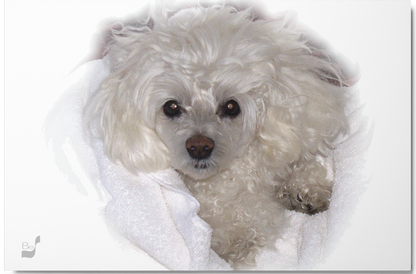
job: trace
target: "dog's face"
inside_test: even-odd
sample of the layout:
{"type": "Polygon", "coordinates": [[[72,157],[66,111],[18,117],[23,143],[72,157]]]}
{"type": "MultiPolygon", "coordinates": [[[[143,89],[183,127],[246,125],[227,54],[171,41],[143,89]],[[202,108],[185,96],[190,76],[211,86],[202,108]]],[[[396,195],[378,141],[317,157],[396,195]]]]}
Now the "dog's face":
{"type": "Polygon", "coordinates": [[[253,21],[249,11],[237,12],[229,8],[210,7],[184,10],[171,17],[163,17],[143,25],[128,26],[115,31],[114,41],[109,44],[108,55],[112,69],[110,76],[104,82],[100,90],[91,97],[85,108],[84,121],[95,129],[103,141],[105,150],[110,159],[121,162],[129,171],[155,171],[171,167],[197,180],[207,178],[220,172],[231,164],[235,158],[245,157],[247,150],[253,142],[260,145],[256,149],[258,165],[266,165],[275,170],[283,168],[301,157],[307,158],[312,153],[323,152],[337,135],[345,129],[346,120],[341,111],[343,95],[339,88],[325,80],[328,71],[334,73],[332,63],[317,57],[286,19],[274,22],[253,21]]]}
{"type": "MultiPolygon", "coordinates": [[[[264,80],[271,69],[265,69],[270,59],[258,60],[255,50],[263,50],[266,44],[261,41],[243,41],[247,38],[238,32],[245,26],[233,26],[233,16],[226,10],[219,11],[212,10],[201,16],[196,10],[182,12],[170,19],[169,26],[163,30],[170,34],[163,37],[170,42],[164,42],[159,36],[156,40],[160,42],[157,46],[157,59],[164,61],[150,63],[149,70],[156,71],[162,67],[161,73],[152,78],[152,82],[144,93],[147,97],[142,100],[149,105],[141,107],[144,113],[150,113],[153,118],[149,123],[168,150],[170,165],[177,170],[184,173],[194,179],[205,179],[226,169],[235,159],[245,154],[249,146],[257,134],[265,111],[265,97],[260,94],[264,88],[264,80]],[[252,60],[248,63],[244,58],[249,54],[252,60]]],[[[240,25],[243,21],[253,27],[254,23],[241,20],[240,25]]]]}
{"type": "Polygon", "coordinates": [[[151,107],[156,110],[155,129],[158,136],[168,148],[171,164],[174,168],[195,179],[204,179],[219,172],[230,164],[232,160],[244,154],[255,135],[263,112],[261,99],[257,97],[256,92],[250,90],[252,86],[246,83],[243,79],[248,77],[242,71],[229,73],[230,67],[226,66],[222,68],[217,68],[208,76],[206,85],[201,86],[184,75],[177,74],[171,79],[162,79],[162,83],[170,82],[169,89],[160,91],[157,102],[151,107]],[[243,84],[230,83],[229,79],[221,79],[224,74],[235,81],[239,79],[243,84]]]}

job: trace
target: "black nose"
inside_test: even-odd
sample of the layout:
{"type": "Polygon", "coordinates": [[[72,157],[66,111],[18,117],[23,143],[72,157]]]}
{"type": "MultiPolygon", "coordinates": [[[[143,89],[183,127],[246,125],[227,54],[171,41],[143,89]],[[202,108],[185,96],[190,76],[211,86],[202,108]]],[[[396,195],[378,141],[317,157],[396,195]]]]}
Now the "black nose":
{"type": "Polygon", "coordinates": [[[191,157],[199,160],[208,158],[211,154],[214,148],[215,144],[213,140],[205,136],[201,135],[195,135],[187,140],[185,145],[188,152],[191,157]]]}

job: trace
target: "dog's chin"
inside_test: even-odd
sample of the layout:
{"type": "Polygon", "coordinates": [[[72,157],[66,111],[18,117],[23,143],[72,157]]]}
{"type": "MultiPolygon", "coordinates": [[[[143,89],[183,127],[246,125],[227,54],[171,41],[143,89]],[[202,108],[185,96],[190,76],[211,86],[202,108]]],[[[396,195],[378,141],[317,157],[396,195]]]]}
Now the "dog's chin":
{"type": "Polygon", "coordinates": [[[192,161],[185,166],[186,167],[176,168],[178,171],[195,180],[204,180],[209,178],[215,175],[219,172],[218,168],[209,161],[199,160],[201,161],[192,161]]]}

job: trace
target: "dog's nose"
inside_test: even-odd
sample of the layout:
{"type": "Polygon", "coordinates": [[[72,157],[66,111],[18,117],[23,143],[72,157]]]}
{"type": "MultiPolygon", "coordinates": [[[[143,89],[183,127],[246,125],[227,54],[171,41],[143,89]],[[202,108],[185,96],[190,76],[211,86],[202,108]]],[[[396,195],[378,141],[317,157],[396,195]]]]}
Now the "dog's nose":
{"type": "Polygon", "coordinates": [[[213,140],[205,136],[201,135],[195,135],[187,140],[185,145],[188,152],[191,157],[199,160],[208,158],[211,154],[214,148],[215,144],[213,140]]]}

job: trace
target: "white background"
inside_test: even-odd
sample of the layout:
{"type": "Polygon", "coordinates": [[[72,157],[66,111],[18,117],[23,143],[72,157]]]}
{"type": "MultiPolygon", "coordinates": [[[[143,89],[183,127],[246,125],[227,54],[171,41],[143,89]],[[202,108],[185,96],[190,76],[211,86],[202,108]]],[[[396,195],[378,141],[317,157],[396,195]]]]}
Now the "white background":
{"type": "MultiPolygon", "coordinates": [[[[47,112],[59,96],[58,88],[62,80],[88,52],[90,39],[101,19],[113,16],[122,16],[138,9],[142,2],[138,1],[20,1],[10,0],[5,2],[5,108],[6,123],[5,127],[6,215],[8,268],[29,269],[48,265],[48,269],[73,270],[82,267],[93,270],[93,265],[98,265],[103,269],[164,269],[159,264],[142,252],[133,247],[127,250],[115,242],[97,212],[102,204],[97,203],[94,197],[82,196],[68,183],[55,166],[52,154],[46,150],[46,144],[40,130],[47,112]],[[32,243],[39,234],[42,238],[38,248],[53,250],[56,257],[54,261],[22,260],[20,255],[22,241],[32,243]],[[94,248],[84,248],[86,242],[94,248]],[[66,260],[70,254],[72,260],[66,260]]],[[[340,241],[340,245],[328,260],[326,268],[340,270],[405,270],[410,268],[411,187],[410,142],[411,125],[410,62],[410,1],[270,1],[270,8],[276,11],[290,9],[297,11],[299,18],[326,38],[341,52],[359,64],[362,76],[359,86],[363,99],[367,104],[368,113],[375,118],[376,127],[370,151],[370,163],[375,172],[372,180],[358,206],[351,225],[340,241]]]]}

